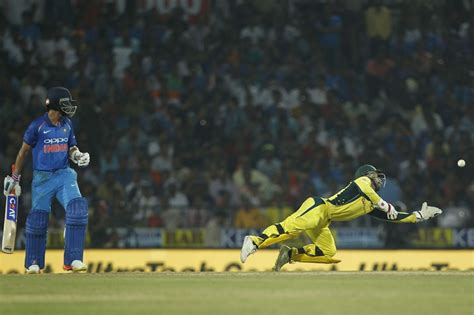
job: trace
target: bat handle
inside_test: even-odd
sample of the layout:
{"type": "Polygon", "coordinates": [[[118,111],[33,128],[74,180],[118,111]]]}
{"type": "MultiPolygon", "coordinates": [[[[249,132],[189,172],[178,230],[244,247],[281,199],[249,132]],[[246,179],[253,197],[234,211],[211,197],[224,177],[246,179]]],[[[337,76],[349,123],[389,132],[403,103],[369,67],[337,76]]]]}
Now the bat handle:
{"type": "MultiPolygon", "coordinates": [[[[16,168],[15,169],[15,165],[14,162],[11,166],[11,170],[12,174],[11,172],[12,175],[12,177],[14,173],[16,168]]],[[[16,191],[15,186],[12,191],[8,194],[11,195],[13,195],[18,197],[18,195],[16,195],[16,191]]],[[[20,193],[21,195],[21,191],[20,189],[20,193]]]]}

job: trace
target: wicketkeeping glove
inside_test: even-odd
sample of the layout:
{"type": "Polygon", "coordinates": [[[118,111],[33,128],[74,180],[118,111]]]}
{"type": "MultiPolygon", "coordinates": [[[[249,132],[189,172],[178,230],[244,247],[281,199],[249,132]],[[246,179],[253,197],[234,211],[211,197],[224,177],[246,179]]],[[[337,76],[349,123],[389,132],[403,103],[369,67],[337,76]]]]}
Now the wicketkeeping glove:
{"type": "Polygon", "coordinates": [[[439,208],[432,206],[428,206],[427,202],[424,202],[420,210],[415,212],[417,218],[417,222],[421,222],[435,217],[441,214],[442,214],[443,211],[439,208]]]}

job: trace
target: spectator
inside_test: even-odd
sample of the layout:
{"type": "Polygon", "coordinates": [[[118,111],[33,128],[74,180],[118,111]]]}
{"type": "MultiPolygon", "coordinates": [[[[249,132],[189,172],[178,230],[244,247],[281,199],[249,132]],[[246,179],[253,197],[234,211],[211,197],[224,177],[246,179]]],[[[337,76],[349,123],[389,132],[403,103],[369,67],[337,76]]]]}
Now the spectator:
{"type": "Polygon", "coordinates": [[[240,191],[256,188],[257,192],[262,192],[270,190],[269,187],[272,185],[267,176],[266,176],[258,170],[251,167],[250,162],[246,157],[241,159],[240,167],[234,172],[233,177],[233,181],[240,191]],[[246,186],[251,185],[252,187],[246,186]]]}
{"type": "Polygon", "coordinates": [[[206,206],[202,198],[199,196],[194,199],[189,208],[186,215],[187,222],[185,224],[186,227],[198,228],[204,226],[207,221],[209,216],[208,212],[208,206],[206,206]]]}
{"type": "Polygon", "coordinates": [[[142,183],[141,195],[138,200],[138,208],[134,210],[134,215],[133,219],[137,225],[145,226],[148,222],[148,221],[154,214],[158,212],[159,201],[157,196],[154,193],[152,189],[151,183],[142,183]]]}
{"type": "Polygon", "coordinates": [[[206,223],[205,227],[206,231],[205,236],[204,243],[206,247],[215,248],[221,246],[221,233],[222,229],[228,228],[227,219],[227,215],[219,211],[215,216],[211,217],[209,221],[206,223]]]}
{"type": "Polygon", "coordinates": [[[213,169],[215,170],[211,174],[211,179],[209,183],[209,193],[213,199],[214,203],[217,204],[220,197],[221,199],[223,190],[228,195],[230,200],[229,203],[232,206],[236,206],[239,202],[239,192],[237,188],[234,184],[228,173],[224,168],[219,166],[213,169]]]}
{"type": "Polygon", "coordinates": [[[270,178],[272,178],[276,175],[281,171],[281,163],[279,159],[275,155],[275,147],[271,144],[267,144],[263,146],[263,155],[261,159],[257,163],[257,169],[265,175],[270,178]]]}
{"type": "Polygon", "coordinates": [[[259,19],[255,16],[252,20],[247,26],[243,27],[240,33],[240,38],[243,39],[247,39],[253,44],[257,44],[261,42],[265,36],[265,30],[259,23],[259,19]]]}
{"type": "MultiPolygon", "coordinates": [[[[66,85],[80,101],[75,120],[76,134],[92,153],[91,168],[77,170],[88,182],[86,194],[93,209],[91,231],[94,246],[124,244],[118,227],[129,225],[143,195],[141,182],[152,180],[151,198],[160,203],[140,219],[140,225],[170,228],[223,224],[229,228],[242,194],[256,206],[270,209],[280,204],[291,208],[303,196],[330,193],[348,180],[357,165],[369,162],[390,171],[397,197],[407,202],[406,209],[416,209],[425,198],[448,209],[465,208],[472,214],[472,198],[469,192],[474,129],[472,75],[472,22],[455,16],[472,16],[472,8],[463,1],[454,7],[435,1],[429,6],[404,2],[372,2],[366,10],[356,3],[341,3],[338,7],[326,2],[292,3],[281,17],[279,4],[219,3],[208,7],[202,19],[171,14],[171,23],[165,23],[159,11],[138,6],[136,10],[116,9],[99,1],[86,2],[78,1],[8,1],[0,5],[0,98],[0,107],[0,156],[2,161],[13,161],[27,121],[43,112],[46,88],[56,85],[66,85]],[[467,161],[466,167],[453,178],[460,157],[467,161]],[[271,157],[261,148],[270,143],[274,146],[271,157]],[[200,214],[205,209],[209,210],[206,216],[200,214]]],[[[21,208],[28,204],[29,188],[25,186],[21,208]]],[[[22,180],[27,181],[30,165],[26,165],[22,180]]],[[[6,174],[9,163],[2,163],[0,167],[6,174]]],[[[394,225],[393,236],[403,230],[394,225]]],[[[19,228],[25,226],[20,216],[19,228]]],[[[377,223],[360,221],[360,225],[377,223]]],[[[473,214],[467,225],[473,225],[473,214]]]]}
{"type": "Polygon", "coordinates": [[[41,79],[39,74],[35,73],[31,73],[28,78],[28,84],[24,85],[21,91],[21,95],[23,103],[28,103],[31,99],[34,96],[38,97],[41,101],[42,106],[46,106],[45,105],[46,96],[47,92],[45,87],[39,84],[39,83],[41,79]]]}
{"type": "Polygon", "coordinates": [[[323,76],[319,77],[317,81],[317,85],[313,88],[309,88],[307,91],[311,102],[317,105],[326,105],[327,103],[327,89],[324,80],[323,76]]]}
{"type": "Polygon", "coordinates": [[[168,203],[170,207],[178,209],[183,210],[189,205],[189,202],[187,197],[182,191],[178,190],[177,184],[175,183],[170,183],[167,188],[168,203]]]}
{"type": "Polygon", "coordinates": [[[267,223],[263,216],[260,213],[259,209],[252,205],[251,201],[244,196],[242,199],[242,206],[237,212],[235,216],[234,222],[234,226],[238,228],[243,228],[247,229],[254,228],[263,228],[267,223]]]}
{"type": "Polygon", "coordinates": [[[366,71],[367,75],[367,81],[369,92],[370,97],[374,97],[378,95],[381,91],[387,89],[387,80],[389,77],[390,73],[395,65],[395,63],[381,52],[380,51],[374,59],[370,59],[367,63],[366,71]]]}
{"type": "Polygon", "coordinates": [[[105,175],[103,183],[98,186],[97,192],[97,196],[101,199],[107,202],[111,202],[113,200],[122,196],[123,196],[124,192],[122,187],[118,181],[117,182],[112,171],[107,171],[105,175]]]}
{"type": "Polygon", "coordinates": [[[392,32],[392,25],[391,10],[383,5],[382,1],[375,1],[374,5],[369,6],[365,13],[366,34],[370,41],[371,51],[375,52],[382,48],[388,48],[387,44],[392,32]]]}

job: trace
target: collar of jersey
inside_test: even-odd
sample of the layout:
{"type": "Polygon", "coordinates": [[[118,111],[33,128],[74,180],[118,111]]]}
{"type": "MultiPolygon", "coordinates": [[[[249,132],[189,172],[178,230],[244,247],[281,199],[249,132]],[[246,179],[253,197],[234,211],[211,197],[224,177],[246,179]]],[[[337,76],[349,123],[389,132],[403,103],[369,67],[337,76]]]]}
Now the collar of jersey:
{"type": "Polygon", "coordinates": [[[47,111],[44,115],[46,123],[49,127],[60,127],[62,126],[64,122],[64,118],[62,116],[59,121],[59,125],[54,125],[51,121],[48,116],[48,115],[47,111]]]}

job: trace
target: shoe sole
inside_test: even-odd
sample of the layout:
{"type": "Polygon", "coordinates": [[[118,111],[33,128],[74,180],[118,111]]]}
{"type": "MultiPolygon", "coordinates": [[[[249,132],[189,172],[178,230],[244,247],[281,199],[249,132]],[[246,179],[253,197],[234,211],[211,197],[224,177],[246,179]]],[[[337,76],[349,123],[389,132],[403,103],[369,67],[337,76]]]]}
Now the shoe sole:
{"type": "Polygon", "coordinates": [[[245,247],[247,247],[246,245],[248,241],[252,242],[251,238],[249,236],[245,236],[241,250],[241,253],[240,258],[242,263],[245,263],[249,256],[253,254],[257,250],[250,251],[244,259],[243,255],[243,251],[245,247]]]}
{"type": "Polygon", "coordinates": [[[31,271],[26,271],[26,274],[38,274],[41,272],[31,271]]]}
{"type": "Polygon", "coordinates": [[[289,263],[289,257],[285,260],[288,260],[280,266],[279,265],[279,264],[282,259],[284,255],[288,256],[288,252],[291,248],[285,245],[282,245],[280,249],[279,254],[275,263],[275,265],[273,268],[273,270],[277,272],[281,270],[282,267],[288,263],[289,263]]]}
{"type": "Polygon", "coordinates": [[[69,272],[78,273],[82,272],[86,272],[88,268],[87,269],[87,265],[83,266],[85,267],[79,268],[75,268],[77,269],[70,267],[72,266],[63,266],[63,270],[69,272]]]}

